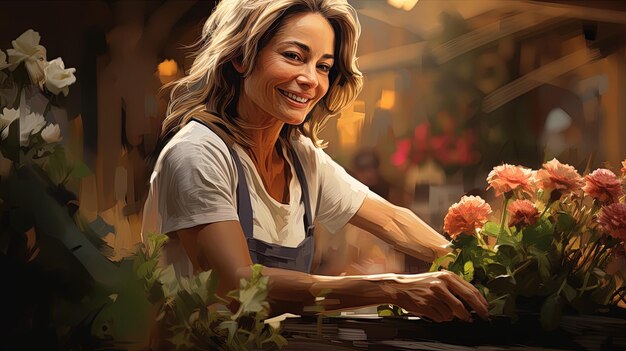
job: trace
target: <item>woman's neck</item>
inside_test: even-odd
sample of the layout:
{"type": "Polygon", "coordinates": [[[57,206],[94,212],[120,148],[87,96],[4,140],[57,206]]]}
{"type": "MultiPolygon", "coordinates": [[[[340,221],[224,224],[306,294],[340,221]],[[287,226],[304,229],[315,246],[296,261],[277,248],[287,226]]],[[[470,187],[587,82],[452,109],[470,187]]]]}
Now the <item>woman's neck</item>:
{"type": "MultiPolygon", "coordinates": [[[[259,129],[253,128],[248,128],[243,131],[253,144],[252,148],[246,148],[245,150],[252,160],[268,194],[281,203],[288,203],[289,195],[288,185],[290,181],[291,177],[287,164],[283,157],[281,148],[278,142],[280,136],[280,132],[284,123],[276,119],[272,119],[265,124],[258,123],[251,123],[254,127],[263,127],[259,129]]],[[[249,123],[249,120],[243,119],[249,123]]]]}

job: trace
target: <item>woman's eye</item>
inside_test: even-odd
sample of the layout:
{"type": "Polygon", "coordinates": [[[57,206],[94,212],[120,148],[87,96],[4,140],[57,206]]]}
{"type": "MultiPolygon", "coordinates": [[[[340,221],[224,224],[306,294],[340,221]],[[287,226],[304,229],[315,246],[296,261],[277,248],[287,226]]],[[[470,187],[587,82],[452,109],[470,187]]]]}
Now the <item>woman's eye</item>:
{"type": "Polygon", "coordinates": [[[297,53],[291,52],[285,52],[283,55],[288,58],[294,60],[296,60],[301,61],[300,57],[297,53]]]}
{"type": "Polygon", "coordinates": [[[331,66],[327,64],[320,64],[319,66],[318,64],[318,69],[319,69],[324,72],[329,72],[331,70],[331,66]]]}

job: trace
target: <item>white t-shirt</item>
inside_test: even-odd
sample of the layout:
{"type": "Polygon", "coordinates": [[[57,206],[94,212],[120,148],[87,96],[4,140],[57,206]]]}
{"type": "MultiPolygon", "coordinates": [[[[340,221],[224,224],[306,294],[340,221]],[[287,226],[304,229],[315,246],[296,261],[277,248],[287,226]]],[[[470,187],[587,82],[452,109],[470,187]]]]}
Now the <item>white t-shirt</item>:
{"type": "MultiPolygon", "coordinates": [[[[149,233],[171,233],[180,229],[227,220],[238,220],[236,198],[238,175],[234,161],[225,143],[210,129],[195,121],[191,121],[177,132],[161,152],[150,179],[150,189],[144,208],[142,231],[143,239],[149,233]]],[[[331,232],[335,232],[345,225],[361,206],[368,191],[367,187],[353,178],[321,149],[317,148],[309,138],[301,135],[290,140],[304,171],[308,185],[313,221],[323,225],[331,232]]],[[[292,175],[289,187],[289,204],[282,204],[268,194],[251,159],[240,146],[235,146],[235,150],[241,159],[249,189],[253,213],[253,237],[262,241],[287,247],[297,247],[304,238],[304,205],[301,199],[302,192],[292,161],[287,157],[292,175]]],[[[167,243],[165,263],[175,263],[186,258],[179,242],[174,238],[167,243]]],[[[283,155],[288,154],[283,147],[283,155]]]]}

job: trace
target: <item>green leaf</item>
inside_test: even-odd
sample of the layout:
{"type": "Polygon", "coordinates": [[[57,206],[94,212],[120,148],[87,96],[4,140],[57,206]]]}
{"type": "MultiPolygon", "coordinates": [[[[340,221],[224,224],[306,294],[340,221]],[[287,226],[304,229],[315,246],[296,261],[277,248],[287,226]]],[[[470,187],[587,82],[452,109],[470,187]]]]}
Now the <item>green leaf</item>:
{"type": "Polygon", "coordinates": [[[2,148],[4,156],[8,159],[19,163],[20,153],[20,123],[19,119],[15,119],[7,128],[9,128],[8,136],[6,140],[6,148],[2,148]]]}
{"type": "Polygon", "coordinates": [[[560,232],[567,233],[571,232],[575,229],[576,225],[576,221],[570,214],[563,212],[559,212],[557,217],[556,226],[558,231],[560,232]]]}
{"type": "Polygon", "coordinates": [[[464,264],[463,273],[463,277],[466,281],[471,282],[474,278],[474,265],[472,261],[468,261],[464,264]]]}
{"type": "Polygon", "coordinates": [[[536,261],[532,259],[529,259],[530,263],[520,270],[516,272],[514,278],[517,283],[517,287],[516,291],[520,296],[530,297],[536,295],[538,292],[542,282],[538,271],[536,261]]]}
{"type": "Polygon", "coordinates": [[[576,297],[577,295],[577,291],[572,287],[568,284],[565,284],[563,287],[562,292],[564,296],[568,302],[572,302],[576,297]]]}
{"type": "Polygon", "coordinates": [[[491,221],[486,223],[485,224],[482,229],[482,232],[492,237],[498,237],[500,233],[500,226],[498,223],[492,222],[491,221]]]}
{"type": "Polygon", "coordinates": [[[222,322],[218,325],[218,329],[222,329],[227,331],[228,332],[227,341],[227,345],[232,346],[236,335],[238,330],[238,323],[235,321],[231,320],[229,321],[224,321],[222,322]]]}
{"type": "Polygon", "coordinates": [[[495,248],[497,256],[502,264],[506,266],[511,265],[519,260],[519,258],[521,255],[516,247],[511,245],[505,244],[497,245],[496,244],[495,248]]]}
{"type": "Polygon", "coordinates": [[[459,235],[457,238],[452,241],[451,247],[454,249],[463,249],[467,247],[475,247],[478,245],[476,237],[472,235],[473,236],[467,235],[459,235]]]}
{"type": "Polygon", "coordinates": [[[158,263],[158,261],[147,261],[142,263],[141,263],[137,269],[136,268],[137,276],[141,278],[152,276],[157,267],[158,263]]]}
{"type": "Polygon", "coordinates": [[[536,259],[538,267],[539,273],[543,281],[547,281],[551,275],[551,264],[548,255],[545,251],[541,251],[532,245],[529,249],[529,253],[536,259]]]}
{"type": "Polygon", "coordinates": [[[494,300],[489,303],[489,315],[498,315],[515,316],[515,304],[516,296],[513,294],[506,294],[494,300]]]}
{"type": "Polygon", "coordinates": [[[526,246],[533,246],[537,247],[537,249],[545,251],[549,249],[552,243],[554,236],[554,228],[551,222],[548,219],[542,218],[537,221],[535,225],[527,227],[522,230],[523,235],[522,239],[522,243],[526,246]]]}
{"type": "Polygon", "coordinates": [[[488,282],[487,282],[486,286],[490,291],[498,293],[510,293],[514,291],[516,287],[515,281],[512,276],[508,275],[501,275],[488,282]]]}
{"type": "Polygon", "coordinates": [[[547,297],[543,304],[541,308],[540,317],[541,324],[543,329],[547,331],[551,331],[557,329],[561,320],[563,305],[561,297],[558,295],[554,294],[547,297]]]}
{"type": "Polygon", "coordinates": [[[443,263],[447,260],[455,260],[457,256],[455,253],[451,252],[434,260],[431,266],[429,271],[432,272],[437,271],[441,268],[443,263]]]}

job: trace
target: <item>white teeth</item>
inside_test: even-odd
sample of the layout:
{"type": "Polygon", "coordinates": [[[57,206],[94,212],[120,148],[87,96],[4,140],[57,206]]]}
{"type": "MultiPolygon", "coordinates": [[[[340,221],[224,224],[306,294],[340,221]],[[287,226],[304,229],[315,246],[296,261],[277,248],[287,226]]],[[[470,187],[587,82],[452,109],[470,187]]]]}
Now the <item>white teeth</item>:
{"type": "Polygon", "coordinates": [[[292,93],[286,91],[280,90],[283,94],[291,99],[301,103],[305,103],[309,100],[308,99],[299,97],[296,95],[292,93]]]}

